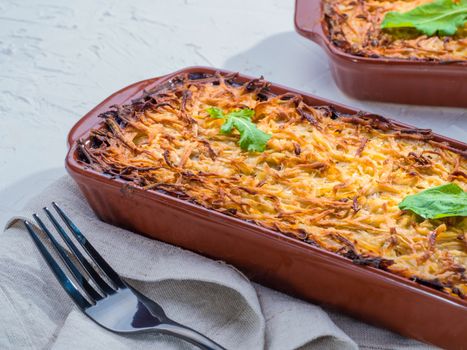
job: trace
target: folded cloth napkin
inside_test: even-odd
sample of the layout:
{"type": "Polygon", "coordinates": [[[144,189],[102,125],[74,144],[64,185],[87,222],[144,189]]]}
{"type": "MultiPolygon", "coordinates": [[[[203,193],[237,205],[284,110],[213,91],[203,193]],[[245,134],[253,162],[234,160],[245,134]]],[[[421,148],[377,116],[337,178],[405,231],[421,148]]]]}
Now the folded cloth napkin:
{"type": "Polygon", "coordinates": [[[224,262],[211,260],[188,251],[109,225],[98,220],[71,179],[65,176],[31,201],[22,212],[10,220],[6,230],[0,234],[0,349],[9,349],[191,349],[195,347],[175,338],[166,335],[146,334],[124,336],[111,333],[96,325],[79,311],[62,289],[36,249],[18,218],[28,216],[56,200],[76,223],[97,249],[128,282],[150,298],[161,304],[171,318],[203,333],[229,349],[355,349],[359,347],[369,349],[407,349],[426,348],[423,344],[353,320],[338,314],[325,312],[322,308],[280,293],[251,282],[239,271],[224,262]]]}

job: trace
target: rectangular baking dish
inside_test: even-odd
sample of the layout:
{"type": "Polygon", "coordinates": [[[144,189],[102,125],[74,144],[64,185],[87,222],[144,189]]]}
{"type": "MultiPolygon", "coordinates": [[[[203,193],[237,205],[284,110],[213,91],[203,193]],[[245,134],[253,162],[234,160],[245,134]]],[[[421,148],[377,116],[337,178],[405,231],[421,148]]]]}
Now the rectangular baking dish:
{"type": "Polygon", "coordinates": [[[328,56],[333,77],[338,87],[346,94],[357,99],[412,104],[462,107],[467,107],[467,61],[446,63],[442,62],[416,61],[397,59],[358,57],[344,52],[330,42],[322,10],[322,0],[296,0],[295,9],[295,28],[298,33],[320,45],[328,56]]]}
{"type": "MultiPolygon", "coordinates": [[[[272,230],[217,212],[202,207],[157,191],[145,190],[86,168],[77,158],[77,141],[88,137],[90,129],[100,126],[98,115],[113,105],[128,103],[147,90],[165,83],[178,74],[187,73],[232,73],[225,71],[202,67],[191,67],[168,75],[139,82],[117,92],[102,102],[82,118],[71,130],[68,137],[69,150],[66,159],[66,168],[76,182],[97,216],[104,221],[165,242],[191,250],[214,259],[222,260],[234,265],[254,280],[270,287],[313,302],[330,306],[365,321],[388,328],[406,336],[447,348],[458,348],[467,344],[467,333],[464,328],[467,323],[467,305],[465,301],[376,268],[356,265],[346,258],[310,245],[272,230]]],[[[352,109],[321,98],[278,85],[272,83],[271,91],[276,94],[291,92],[301,94],[305,102],[311,105],[332,105],[337,111],[345,113],[357,113],[352,109]]],[[[444,142],[463,151],[467,150],[467,144],[444,137],[435,134],[435,140],[444,142]]],[[[243,82],[253,79],[240,74],[238,81],[243,82]]],[[[409,127],[396,121],[398,126],[409,127]]]]}

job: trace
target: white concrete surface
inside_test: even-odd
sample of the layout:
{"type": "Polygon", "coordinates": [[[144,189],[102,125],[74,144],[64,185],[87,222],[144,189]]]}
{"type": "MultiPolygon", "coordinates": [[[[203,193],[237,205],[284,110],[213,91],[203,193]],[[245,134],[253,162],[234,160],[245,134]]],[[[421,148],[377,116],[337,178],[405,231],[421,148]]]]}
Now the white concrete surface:
{"type": "Polygon", "coordinates": [[[459,139],[467,141],[467,111],[459,109],[392,105],[352,100],[341,93],[333,83],[327,64],[327,58],[318,46],[298,36],[293,29],[293,0],[184,0],[144,0],[126,1],[92,0],[69,1],[61,0],[0,0],[0,210],[17,209],[31,193],[40,189],[63,172],[63,161],[66,150],[66,135],[71,126],[84,114],[111,93],[133,82],[173,71],[191,65],[207,65],[235,70],[254,75],[263,75],[270,80],[370,111],[388,116],[459,139]]]}

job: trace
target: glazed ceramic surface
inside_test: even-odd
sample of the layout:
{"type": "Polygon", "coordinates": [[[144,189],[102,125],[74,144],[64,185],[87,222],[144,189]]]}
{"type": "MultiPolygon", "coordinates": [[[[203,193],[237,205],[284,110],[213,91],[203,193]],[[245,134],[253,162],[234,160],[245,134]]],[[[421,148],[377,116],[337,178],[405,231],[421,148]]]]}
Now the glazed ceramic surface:
{"type": "MultiPolygon", "coordinates": [[[[254,224],[216,212],[165,194],[128,185],[125,181],[94,172],[78,161],[76,141],[87,137],[91,128],[100,126],[99,114],[107,110],[111,105],[129,103],[141,93],[160,84],[181,73],[214,73],[217,69],[200,67],[190,67],[163,77],[146,80],[127,87],[110,96],[81,119],[70,132],[68,137],[69,149],[66,159],[67,170],[77,183],[98,217],[104,221],[165,242],[191,250],[211,258],[225,261],[237,267],[253,280],[273,288],[316,303],[328,305],[355,317],[373,324],[386,327],[403,335],[446,348],[459,348],[467,343],[467,302],[387,272],[370,267],[356,265],[348,259],[254,224]]],[[[356,113],[354,109],[279,85],[271,84],[271,91],[277,94],[292,92],[301,94],[305,102],[312,105],[333,105],[339,112],[356,113]]],[[[467,144],[444,137],[435,134],[436,140],[445,142],[462,151],[467,151],[467,144]]],[[[243,82],[253,78],[240,74],[238,80],[243,82]]],[[[395,121],[396,125],[408,126],[395,121]]]]}
{"type": "Polygon", "coordinates": [[[346,53],[332,44],[328,38],[326,25],[323,20],[322,5],[322,0],[296,0],[295,15],[295,28],[298,33],[320,45],[325,51],[329,58],[331,71],[335,82],[342,91],[350,96],[358,99],[411,104],[448,106],[467,107],[467,61],[450,63],[382,58],[360,57],[346,53]]]}

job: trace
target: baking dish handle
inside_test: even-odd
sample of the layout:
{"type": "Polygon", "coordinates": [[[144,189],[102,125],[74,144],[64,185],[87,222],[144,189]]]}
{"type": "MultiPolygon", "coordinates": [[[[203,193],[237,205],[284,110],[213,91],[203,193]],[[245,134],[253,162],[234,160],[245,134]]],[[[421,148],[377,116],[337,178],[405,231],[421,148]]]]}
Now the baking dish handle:
{"type": "Polygon", "coordinates": [[[110,106],[117,105],[128,102],[133,98],[135,98],[142,90],[151,88],[153,86],[160,80],[166,78],[166,76],[161,76],[141,81],[126,87],[116,92],[90,111],[75,124],[69,132],[67,140],[69,149],[78,140],[83,137],[86,133],[100,122],[99,115],[108,110],[110,106]]]}
{"type": "Polygon", "coordinates": [[[305,37],[310,39],[320,45],[324,43],[325,36],[323,31],[322,22],[322,9],[321,0],[296,0],[295,7],[295,27],[298,33],[305,37]]]}

